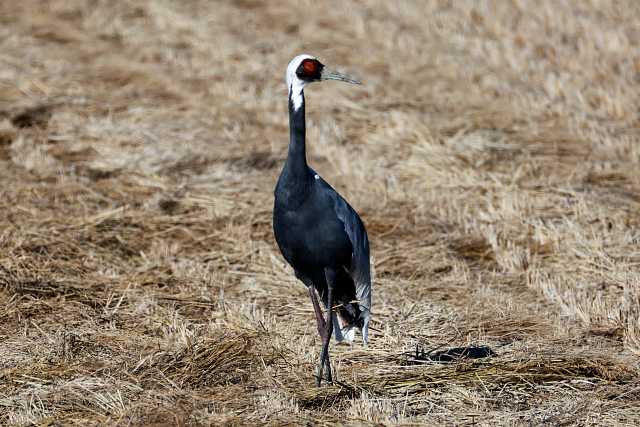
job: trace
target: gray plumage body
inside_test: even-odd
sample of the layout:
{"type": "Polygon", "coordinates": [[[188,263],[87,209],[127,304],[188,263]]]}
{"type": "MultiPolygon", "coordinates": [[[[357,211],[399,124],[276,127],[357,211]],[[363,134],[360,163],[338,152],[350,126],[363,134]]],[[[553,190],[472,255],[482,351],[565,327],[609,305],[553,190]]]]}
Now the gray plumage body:
{"type": "Polygon", "coordinates": [[[318,327],[323,339],[323,356],[321,356],[319,377],[322,377],[322,365],[326,352],[326,364],[328,368],[328,340],[331,334],[331,326],[339,343],[346,337],[352,343],[354,327],[360,329],[365,345],[367,340],[371,300],[371,291],[368,237],[363,223],[353,208],[324,180],[308,167],[306,160],[304,95],[302,89],[310,82],[331,79],[360,83],[355,80],[326,68],[310,55],[300,55],[293,60],[287,70],[287,83],[289,90],[290,141],[288,157],[275,189],[274,195],[273,228],[277,243],[284,258],[293,268],[297,277],[309,288],[318,320],[318,327]],[[315,300],[315,288],[328,311],[334,306],[333,314],[324,321],[315,300]]]}

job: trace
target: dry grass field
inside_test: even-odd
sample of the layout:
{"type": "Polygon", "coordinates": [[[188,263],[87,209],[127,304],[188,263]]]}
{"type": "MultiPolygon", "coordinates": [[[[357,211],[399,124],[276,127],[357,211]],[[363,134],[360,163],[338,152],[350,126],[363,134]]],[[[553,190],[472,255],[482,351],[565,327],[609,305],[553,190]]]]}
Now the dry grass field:
{"type": "Polygon", "coordinates": [[[638,426],[640,415],[640,2],[605,0],[527,1],[295,0],[1,0],[0,13],[0,424],[14,426],[364,426],[417,425],[452,426],[638,426]],[[288,115],[284,71],[298,53],[315,54],[324,64],[364,82],[362,86],[328,82],[306,88],[308,162],[356,208],[368,228],[372,254],[372,319],[369,345],[331,345],[336,385],[313,388],[320,343],[308,293],[279,254],[271,228],[273,190],[288,150],[288,115]]]}

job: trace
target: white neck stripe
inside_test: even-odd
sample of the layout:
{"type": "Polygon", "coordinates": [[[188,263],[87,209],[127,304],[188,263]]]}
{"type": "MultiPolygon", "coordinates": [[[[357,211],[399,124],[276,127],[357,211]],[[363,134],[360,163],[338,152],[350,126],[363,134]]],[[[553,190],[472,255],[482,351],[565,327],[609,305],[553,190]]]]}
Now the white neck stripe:
{"type": "Polygon", "coordinates": [[[304,86],[300,85],[295,85],[295,82],[290,89],[290,96],[293,103],[294,111],[298,111],[301,106],[303,102],[303,98],[302,91],[304,86]]]}

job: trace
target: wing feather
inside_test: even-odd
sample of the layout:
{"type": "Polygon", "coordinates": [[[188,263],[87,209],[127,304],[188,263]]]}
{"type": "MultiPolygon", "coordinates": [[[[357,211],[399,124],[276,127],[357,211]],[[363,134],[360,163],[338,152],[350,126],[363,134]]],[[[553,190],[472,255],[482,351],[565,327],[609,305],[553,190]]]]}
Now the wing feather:
{"type": "MultiPolygon", "coordinates": [[[[356,291],[357,303],[360,309],[360,317],[362,326],[358,326],[362,335],[365,346],[367,341],[371,302],[370,252],[368,237],[363,223],[353,208],[336,192],[331,193],[335,203],[335,207],[338,218],[345,224],[345,231],[351,241],[353,249],[352,255],[351,266],[347,266],[347,271],[353,280],[356,287],[356,291]]],[[[352,330],[354,325],[348,325],[339,332],[337,323],[335,329],[336,335],[336,339],[340,342],[344,336],[353,340],[353,334],[352,330]]]]}

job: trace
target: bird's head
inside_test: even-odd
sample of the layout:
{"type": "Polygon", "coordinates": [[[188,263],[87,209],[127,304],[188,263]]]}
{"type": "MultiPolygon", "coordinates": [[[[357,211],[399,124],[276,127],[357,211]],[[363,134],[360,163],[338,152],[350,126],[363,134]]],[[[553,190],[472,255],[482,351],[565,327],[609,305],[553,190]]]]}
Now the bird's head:
{"type": "Polygon", "coordinates": [[[289,93],[298,109],[302,101],[301,95],[303,87],[312,82],[319,82],[327,80],[337,80],[357,84],[361,84],[359,81],[329,68],[325,66],[314,57],[310,55],[304,54],[295,57],[290,63],[287,68],[286,75],[286,80],[289,93]]]}

